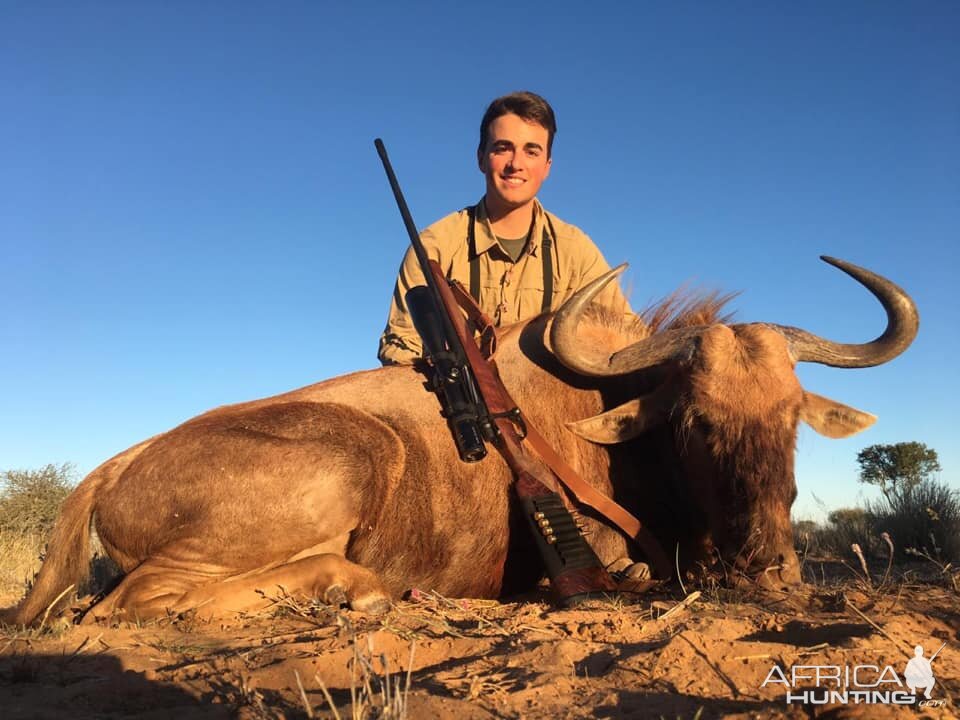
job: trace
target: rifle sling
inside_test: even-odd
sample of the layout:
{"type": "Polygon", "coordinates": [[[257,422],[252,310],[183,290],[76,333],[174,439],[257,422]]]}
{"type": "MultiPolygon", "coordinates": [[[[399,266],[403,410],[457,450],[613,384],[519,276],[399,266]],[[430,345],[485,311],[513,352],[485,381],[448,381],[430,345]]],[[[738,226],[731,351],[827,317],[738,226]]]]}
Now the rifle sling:
{"type": "MultiPolygon", "coordinates": [[[[466,311],[471,324],[483,333],[492,329],[492,324],[460,282],[448,280],[435,262],[430,260],[431,270],[438,281],[441,296],[465,350],[480,392],[492,417],[505,438],[503,450],[508,463],[515,473],[528,468],[528,464],[515,456],[522,453],[521,438],[510,416],[517,416],[517,407],[504,386],[493,362],[481,353],[467,327],[466,319],[457,309],[458,305],[466,311]]],[[[579,502],[591,507],[641,547],[659,577],[666,579],[672,575],[671,565],[659,543],[640,521],[623,507],[582,479],[549,444],[529,422],[523,419],[526,440],[556,477],[574,496],[579,502]]],[[[522,480],[518,473],[518,484],[522,480]]],[[[545,482],[537,478],[541,485],[545,482]]]]}

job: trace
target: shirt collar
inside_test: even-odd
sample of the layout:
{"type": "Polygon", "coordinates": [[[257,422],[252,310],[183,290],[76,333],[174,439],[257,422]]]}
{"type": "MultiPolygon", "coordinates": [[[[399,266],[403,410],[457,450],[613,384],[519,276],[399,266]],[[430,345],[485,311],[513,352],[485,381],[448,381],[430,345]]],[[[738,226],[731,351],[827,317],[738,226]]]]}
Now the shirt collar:
{"type": "MultiPolygon", "coordinates": [[[[483,197],[476,206],[475,241],[475,248],[478,255],[488,251],[498,243],[489,221],[483,197]]],[[[535,257],[539,256],[541,240],[543,235],[545,222],[545,213],[539,201],[534,198],[533,225],[529,243],[529,253],[535,257]]]]}

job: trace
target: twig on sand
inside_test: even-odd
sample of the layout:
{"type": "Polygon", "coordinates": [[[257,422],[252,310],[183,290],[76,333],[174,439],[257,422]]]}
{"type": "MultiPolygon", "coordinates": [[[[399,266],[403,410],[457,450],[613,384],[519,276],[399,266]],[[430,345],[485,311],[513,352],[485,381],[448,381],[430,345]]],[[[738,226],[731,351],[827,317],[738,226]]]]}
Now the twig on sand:
{"type": "Polygon", "coordinates": [[[308,718],[313,718],[314,716],[313,710],[309,702],[303,685],[297,670],[294,670],[295,677],[302,701],[308,718]]]}
{"type": "Polygon", "coordinates": [[[683,640],[692,647],[697,655],[699,655],[729,689],[734,697],[739,697],[741,693],[737,686],[729,676],[721,670],[716,664],[711,661],[706,653],[695,645],[685,634],[681,633],[677,637],[683,640]]]}
{"type": "Polygon", "coordinates": [[[0,649],[0,657],[4,654],[8,648],[15,643],[20,642],[26,643],[30,641],[26,638],[14,636],[0,649]]]}
{"type": "MultiPolygon", "coordinates": [[[[71,654],[70,657],[72,658],[83,652],[86,647],[90,642],[91,643],[89,634],[71,654]]],[[[92,642],[97,643],[102,638],[103,634],[102,631],[92,642]]]]}
{"type": "Polygon", "coordinates": [[[334,715],[335,720],[342,720],[340,715],[331,695],[319,675],[320,674],[315,674],[315,679],[318,683],[322,692],[323,692],[325,698],[334,715]]]}
{"type": "Polygon", "coordinates": [[[315,627],[310,629],[300,628],[286,631],[255,635],[238,639],[239,642],[245,643],[255,641],[263,641],[272,640],[289,636],[302,636],[302,641],[300,637],[294,637],[294,642],[315,642],[321,640],[329,639],[338,634],[339,630],[336,626],[328,626],[324,627],[315,627]]]}
{"type": "Polygon", "coordinates": [[[769,659],[772,657],[770,653],[764,653],[760,654],[755,654],[749,655],[735,656],[731,659],[736,660],[746,660],[769,659]]]}
{"type": "MultiPolygon", "coordinates": [[[[393,612],[397,617],[414,619],[433,628],[437,632],[461,638],[469,637],[454,623],[475,622],[477,632],[482,634],[509,637],[514,633],[496,620],[490,617],[488,611],[496,611],[504,608],[499,602],[473,599],[452,600],[434,591],[423,591],[415,588],[410,595],[411,602],[406,609],[396,606],[393,612]]],[[[407,631],[411,637],[416,637],[416,633],[407,631]]],[[[385,629],[395,631],[384,624],[385,629]]]]}
{"type": "Polygon", "coordinates": [[[410,653],[407,672],[406,683],[404,694],[404,705],[406,705],[406,699],[409,695],[410,688],[415,654],[415,648],[416,644],[415,641],[411,641],[410,653]]]}
{"type": "Polygon", "coordinates": [[[865,621],[881,634],[903,650],[908,657],[913,657],[912,649],[906,647],[896,640],[884,630],[861,611],[847,598],[846,605],[850,608],[865,621]]]}
{"type": "Polygon", "coordinates": [[[821,651],[830,647],[830,644],[826,642],[816,645],[810,646],[803,648],[798,652],[798,656],[805,656],[818,653],[821,651]]]}
{"type": "Polygon", "coordinates": [[[38,628],[38,632],[42,631],[52,610],[63,598],[65,596],[75,588],[75,584],[71,584],[66,588],[47,606],[38,628]]]}
{"type": "Polygon", "coordinates": [[[678,614],[683,610],[687,608],[700,598],[702,592],[698,591],[695,591],[688,595],[676,605],[661,616],[657,618],[658,622],[664,621],[674,615],[678,614]]]}

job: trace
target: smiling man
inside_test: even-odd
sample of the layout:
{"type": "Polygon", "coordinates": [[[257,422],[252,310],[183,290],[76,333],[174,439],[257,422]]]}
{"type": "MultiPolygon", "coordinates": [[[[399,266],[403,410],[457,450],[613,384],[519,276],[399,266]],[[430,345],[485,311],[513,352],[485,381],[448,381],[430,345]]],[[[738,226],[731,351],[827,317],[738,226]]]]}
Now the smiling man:
{"type": "MultiPolygon", "coordinates": [[[[610,268],[588,235],[543,209],[535,196],[551,170],[553,141],[556,131],[555,115],[547,100],[531,92],[517,92],[493,100],[482,118],[477,162],[486,179],[486,193],[478,203],[448,215],[420,233],[429,258],[437,261],[449,277],[462,282],[497,326],[512,324],[558,307],[575,292],[610,268]]],[[[404,299],[407,290],[425,282],[411,247],[404,257],[395,286],[386,327],[380,341],[378,357],[383,364],[411,363],[422,355],[422,343],[412,323],[404,299]]],[[[629,313],[630,308],[616,283],[611,283],[597,300],[618,312],[629,313]]]]}

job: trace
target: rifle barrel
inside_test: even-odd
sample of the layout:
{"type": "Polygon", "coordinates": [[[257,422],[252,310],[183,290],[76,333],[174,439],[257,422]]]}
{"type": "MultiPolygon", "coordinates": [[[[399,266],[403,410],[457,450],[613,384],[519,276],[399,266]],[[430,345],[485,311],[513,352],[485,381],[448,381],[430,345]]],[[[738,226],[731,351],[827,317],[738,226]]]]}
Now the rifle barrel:
{"type": "Polygon", "coordinates": [[[434,367],[433,381],[434,389],[440,397],[461,459],[466,462],[476,462],[486,456],[482,428],[490,426],[486,404],[476,387],[471,366],[465,349],[457,333],[449,313],[457,310],[445,310],[440,285],[444,280],[441,270],[439,279],[434,276],[429,259],[399,185],[382,140],[376,137],[374,143],[382,163],[426,284],[412,288],[405,296],[411,317],[434,367]]]}
{"type": "Polygon", "coordinates": [[[428,259],[425,248],[420,240],[418,232],[389,159],[384,143],[380,138],[375,138],[374,144],[382,163],[406,229],[410,238],[411,244],[416,254],[427,284],[435,298],[439,295],[433,276],[428,270],[428,259]]]}

